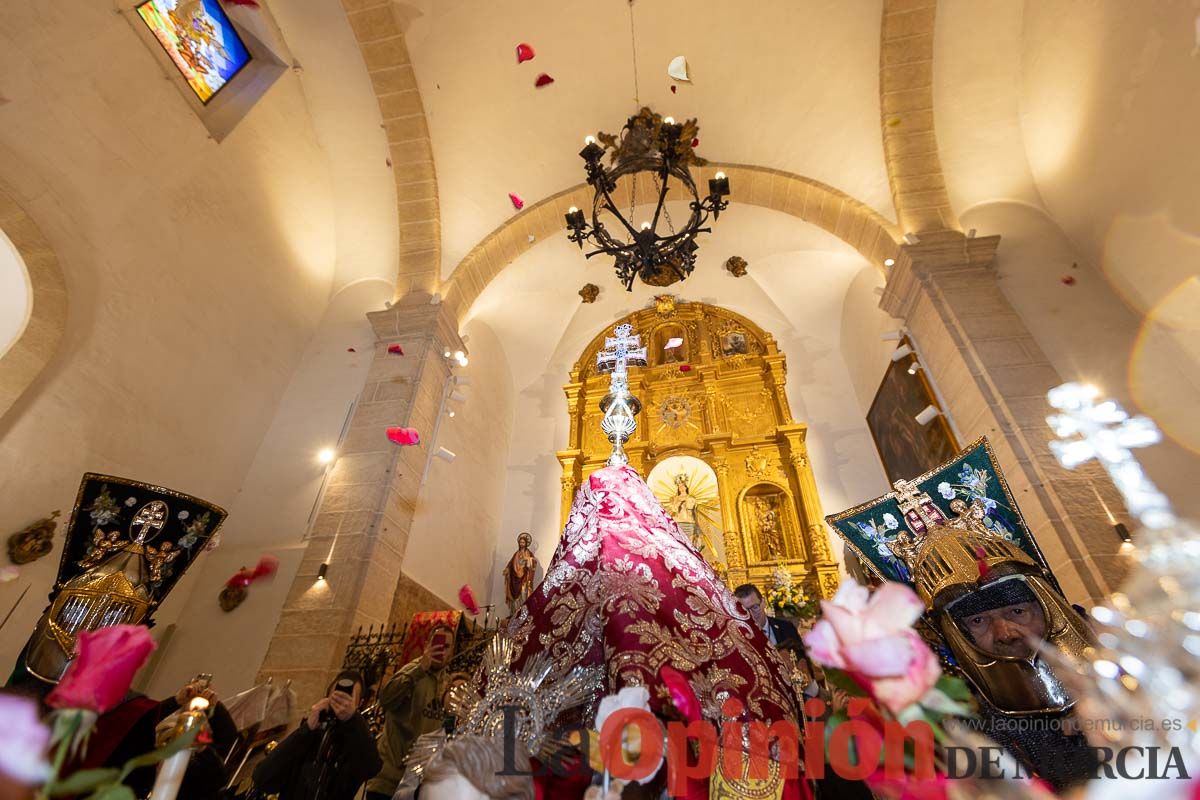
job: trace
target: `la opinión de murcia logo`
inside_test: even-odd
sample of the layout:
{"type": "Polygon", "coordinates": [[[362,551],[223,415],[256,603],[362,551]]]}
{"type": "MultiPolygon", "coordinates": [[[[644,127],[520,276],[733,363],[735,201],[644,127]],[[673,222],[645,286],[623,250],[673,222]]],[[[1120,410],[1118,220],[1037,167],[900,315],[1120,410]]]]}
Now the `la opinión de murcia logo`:
{"type": "MultiPolygon", "coordinates": [[[[711,778],[719,772],[728,778],[767,780],[776,774],[787,780],[803,774],[809,778],[823,778],[830,771],[847,780],[864,780],[880,771],[885,778],[899,780],[935,780],[935,738],[932,726],[922,719],[903,724],[893,720],[869,721],[860,717],[870,706],[861,698],[852,698],[847,708],[850,719],[832,728],[827,738],[826,724],[819,720],[826,710],[825,703],[816,697],[805,702],[805,711],[812,719],[801,728],[794,723],[729,720],[719,727],[705,721],[665,723],[644,708],[623,708],[610,715],[599,734],[600,762],[613,778],[625,781],[642,781],[654,775],[667,759],[667,792],[673,796],[684,795],[688,780],[711,778]],[[622,745],[631,728],[636,729],[642,746],[633,761],[626,760],[622,745]]],[[[1191,779],[1179,748],[1129,746],[1120,748],[1093,747],[1097,765],[1095,779],[1191,779]]],[[[578,742],[582,754],[554,754],[532,772],[516,765],[516,707],[504,708],[504,769],[498,774],[579,776],[590,770],[589,733],[586,725],[567,725],[557,731],[554,740],[578,742]]],[[[939,751],[945,778],[1017,779],[1033,777],[998,746],[964,747],[947,746],[939,751]]],[[[725,716],[739,716],[744,709],[735,699],[726,703],[725,716]]]]}

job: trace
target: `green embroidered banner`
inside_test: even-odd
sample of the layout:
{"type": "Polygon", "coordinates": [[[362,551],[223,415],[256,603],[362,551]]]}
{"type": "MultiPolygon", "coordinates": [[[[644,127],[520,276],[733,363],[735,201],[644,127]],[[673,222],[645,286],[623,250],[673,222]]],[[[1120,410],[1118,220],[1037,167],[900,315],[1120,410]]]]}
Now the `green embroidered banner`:
{"type": "MultiPolygon", "coordinates": [[[[1049,572],[1048,567],[1021,514],[985,437],[981,437],[948,462],[913,481],[920,491],[926,493],[949,520],[958,515],[949,509],[952,500],[961,499],[968,503],[978,499],[983,502],[987,513],[983,523],[1019,546],[1049,572]]],[[[911,577],[905,564],[894,556],[888,545],[907,525],[894,492],[825,519],[848,544],[867,568],[883,579],[911,583],[911,577]]]]}

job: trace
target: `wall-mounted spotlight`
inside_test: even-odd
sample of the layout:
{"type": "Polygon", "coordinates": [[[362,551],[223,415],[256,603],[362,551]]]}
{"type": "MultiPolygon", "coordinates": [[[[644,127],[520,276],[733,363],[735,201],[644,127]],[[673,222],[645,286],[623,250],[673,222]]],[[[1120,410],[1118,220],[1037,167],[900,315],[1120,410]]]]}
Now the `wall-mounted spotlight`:
{"type": "Polygon", "coordinates": [[[456,416],[456,412],[452,409],[448,409],[447,411],[447,415],[449,418],[453,418],[456,416]]]}
{"type": "Polygon", "coordinates": [[[444,447],[439,447],[438,451],[434,455],[449,463],[452,463],[456,457],[456,454],[444,447]]]}
{"type": "Polygon", "coordinates": [[[914,352],[911,346],[907,344],[902,344],[900,347],[896,348],[890,356],[891,361],[897,362],[910,355],[914,352]]]}
{"type": "Polygon", "coordinates": [[[455,385],[461,386],[470,385],[472,380],[467,376],[461,375],[453,375],[451,378],[451,382],[455,385]]]}
{"type": "Polygon", "coordinates": [[[438,305],[442,302],[442,297],[440,293],[436,293],[431,296],[430,301],[429,301],[431,305],[438,305]]]}
{"type": "Polygon", "coordinates": [[[468,399],[466,395],[458,391],[452,391],[449,395],[449,399],[458,402],[464,402],[468,399]]]}
{"type": "Polygon", "coordinates": [[[893,331],[888,331],[881,334],[881,340],[886,341],[898,341],[904,337],[904,330],[895,330],[893,331]]]}
{"type": "Polygon", "coordinates": [[[922,426],[927,425],[943,413],[935,406],[930,404],[915,416],[915,420],[922,426]]]}
{"type": "Polygon", "coordinates": [[[325,465],[332,463],[335,459],[337,454],[335,449],[326,447],[320,450],[317,455],[318,462],[325,465]]]}
{"type": "Polygon", "coordinates": [[[920,239],[915,233],[909,232],[904,235],[904,239],[907,244],[911,245],[915,245],[920,243],[920,239]]]}
{"type": "Polygon", "coordinates": [[[323,562],[320,566],[318,572],[317,581],[322,582],[326,581],[329,564],[323,562]]]}
{"type": "Polygon", "coordinates": [[[891,258],[887,258],[883,261],[884,267],[891,267],[895,265],[895,259],[891,258]]]}
{"type": "Polygon", "coordinates": [[[453,355],[449,349],[444,349],[443,352],[443,357],[448,359],[453,355]]]}
{"type": "Polygon", "coordinates": [[[923,366],[919,362],[915,361],[908,367],[907,373],[910,375],[916,375],[918,371],[923,369],[923,366]]]}

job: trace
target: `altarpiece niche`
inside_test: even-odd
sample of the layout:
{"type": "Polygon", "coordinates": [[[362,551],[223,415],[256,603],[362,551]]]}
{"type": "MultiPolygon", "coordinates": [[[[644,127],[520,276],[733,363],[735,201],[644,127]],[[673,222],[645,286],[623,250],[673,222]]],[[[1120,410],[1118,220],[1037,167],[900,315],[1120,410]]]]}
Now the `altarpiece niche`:
{"type": "Polygon", "coordinates": [[[675,521],[689,524],[694,544],[730,586],[749,580],[763,587],[771,585],[773,571],[781,566],[815,596],[830,597],[838,587],[838,570],[828,538],[806,446],[807,425],[794,421],[786,395],[786,358],[771,335],[741,315],[709,304],[677,302],[671,295],[659,295],[653,307],[634,312],[599,332],[579,356],[565,388],[570,418],[569,447],[557,454],[562,466],[562,520],[564,524],[576,491],[588,475],[604,466],[612,447],[601,430],[599,401],[608,390],[608,376],[596,372],[596,355],[617,324],[631,323],[651,346],[646,366],[629,368],[630,389],[643,403],[643,422],[625,448],[630,465],[644,477],[675,521]]]}

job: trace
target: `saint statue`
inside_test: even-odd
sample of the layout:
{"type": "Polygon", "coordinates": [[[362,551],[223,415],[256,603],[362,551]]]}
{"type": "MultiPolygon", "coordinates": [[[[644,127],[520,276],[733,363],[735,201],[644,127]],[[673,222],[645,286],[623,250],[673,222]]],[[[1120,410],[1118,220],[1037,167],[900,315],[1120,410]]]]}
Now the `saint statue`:
{"type": "Polygon", "coordinates": [[[539,564],[530,547],[532,541],[529,532],[522,532],[518,537],[518,548],[504,569],[505,600],[510,614],[526,600],[533,591],[535,576],[539,564]]]}
{"type": "Polygon", "coordinates": [[[778,511],[770,501],[764,499],[758,501],[758,520],[763,560],[777,559],[784,555],[779,516],[778,511]]]}
{"type": "Polygon", "coordinates": [[[701,550],[703,543],[699,540],[699,527],[698,502],[691,492],[687,475],[681,472],[674,476],[675,493],[663,504],[668,512],[684,533],[689,536],[694,546],[701,550]]]}

